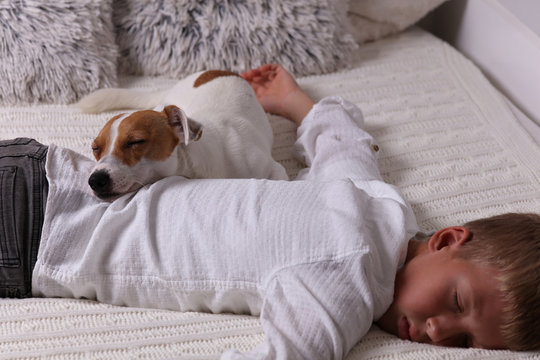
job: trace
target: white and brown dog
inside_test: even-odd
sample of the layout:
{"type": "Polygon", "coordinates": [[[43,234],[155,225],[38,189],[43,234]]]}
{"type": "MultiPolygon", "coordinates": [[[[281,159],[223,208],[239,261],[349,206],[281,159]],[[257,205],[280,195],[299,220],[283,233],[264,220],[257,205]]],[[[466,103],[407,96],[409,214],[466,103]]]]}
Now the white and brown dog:
{"type": "Polygon", "coordinates": [[[101,89],[89,95],[76,104],[84,112],[99,112],[109,110],[148,107],[154,107],[154,110],[143,110],[116,116],[109,120],[93,142],[92,147],[97,163],[89,178],[89,185],[98,197],[106,199],[130,192],[167,176],[180,175],[190,178],[251,178],[288,179],[285,169],[271,157],[273,134],[266,114],[258,102],[251,86],[236,73],[215,70],[196,73],[182,80],[169,90],[161,92],[149,92],[125,89],[101,89]]]}

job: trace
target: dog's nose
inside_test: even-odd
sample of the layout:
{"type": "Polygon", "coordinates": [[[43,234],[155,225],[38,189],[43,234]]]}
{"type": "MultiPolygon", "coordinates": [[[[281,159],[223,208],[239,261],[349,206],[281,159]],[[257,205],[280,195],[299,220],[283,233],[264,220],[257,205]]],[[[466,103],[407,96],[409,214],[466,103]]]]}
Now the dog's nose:
{"type": "Polygon", "coordinates": [[[111,179],[108,172],[104,170],[99,170],[91,174],[89,178],[88,182],[91,188],[97,193],[105,193],[110,191],[111,179]]]}

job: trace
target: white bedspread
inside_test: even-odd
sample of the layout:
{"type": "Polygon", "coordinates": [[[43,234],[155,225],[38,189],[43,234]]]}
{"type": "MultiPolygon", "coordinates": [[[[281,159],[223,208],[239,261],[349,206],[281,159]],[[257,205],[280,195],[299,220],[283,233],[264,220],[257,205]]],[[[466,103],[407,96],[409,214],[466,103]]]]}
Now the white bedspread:
{"type": "MultiPolygon", "coordinates": [[[[329,95],[340,95],[356,103],[363,109],[367,128],[381,146],[379,164],[385,179],[401,188],[415,210],[420,225],[425,231],[507,211],[540,211],[540,147],[521,127],[499,94],[472,64],[451,48],[421,30],[414,29],[398,36],[362,46],[358,51],[354,68],[339,73],[303,78],[299,82],[317,99],[329,95]]],[[[83,300],[57,299],[29,299],[24,300],[0,300],[0,358],[92,358],[205,359],[216,358],[224,349],[233,347],[246,352],[264,339],[257,317],[174,312],[109,306],[83,300]]],[[[83,115],[68,106],[0,107],[0,139],[22,136],[33,137],[44,143],[55,143],[91,156],[90,142],[111,114],[83,115]]],[[[443,348],[402,341],[373,327],[366,338],[355,347],[347,359],[540,359],[540,353],[517,353],[506,351],[443,348]]],[[[295,137],[295,127],[287,120],[271,116],[275,137],[274,155],[293,177],[302,166],[290,157],[290,149],[295,137]]],[[[175,82],[157,78],[125,78],[122,86],[164,88],[175,82]]]]}

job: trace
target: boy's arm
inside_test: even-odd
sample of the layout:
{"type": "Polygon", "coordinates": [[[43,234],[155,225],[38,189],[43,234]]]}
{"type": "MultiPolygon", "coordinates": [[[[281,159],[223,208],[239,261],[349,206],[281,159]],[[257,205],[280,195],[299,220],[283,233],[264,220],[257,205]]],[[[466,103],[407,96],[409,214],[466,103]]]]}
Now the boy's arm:
{"type": "Polygon", "coordinates": [[[242,74],[242,77],[249,82],[255,92],[257,99],[265,111],[271,113],[282,116],[294,122],[299,126],[304,118],[313,106],[315,102],[300,87],[289,72],[279,65],[275,64],[266,64],[256,69],[252,69],[242,74]]]}
{"type": "Polygon", "coordinates": [[[313,100],[300,87],[291,75],[281,66],[274,64],[268,64],[241,74],[255,91],[258,100],[265,111],[286,117],[298,125],[298,139],[295,145],[297,153],[302,161],[306,163],[308,168],[300,173],[297,179],[329,180],[333,179],[380,180],[380,176],[376,161],[378,146],[374,144],[372,137],[360,128],[363,124],[363,117],[361,111],[353,104],[338,97],[325,98],[315,105],[313,100]]]}
{"type": "MultiPolygon", "coordinates": [[[[293,269],[285,269],[272,278],[264,289],[265,299],[261,314],[261,320],[266,340],[250,352],[244,354],[237,351],[229,351],[223,355],[222,360],[257,359],[343,359],[371,327],[375,313],[384,309],[389,304],[381,304],[380,299],[373,293],[376,280],[373,274],[367,274],[363,267],[370,266],[366,262],[370,255],[360,254],[333,260],[323,261],[311,264],[300,265],[293,269]]],[[[391,280],[387,285],[388,289],[392,288],[391,280]]],[[[390,292],[386,298],[391,299],[390,292]]]]}
{"type": "Polygon", "coordinates": [[[365,181],[382,180],[378,167],[377,160],[378,147],[371,135],[362,129],[363,123],[363,116],[357,106],[339,97],[329,97],[323,99],[312,108],[297,131],[298,138],[295,144],[296,155],[309,166],[299,173],[297,179],[302,180],[316,180],[320,181],[342,179],[348,179],[365,181]]]}

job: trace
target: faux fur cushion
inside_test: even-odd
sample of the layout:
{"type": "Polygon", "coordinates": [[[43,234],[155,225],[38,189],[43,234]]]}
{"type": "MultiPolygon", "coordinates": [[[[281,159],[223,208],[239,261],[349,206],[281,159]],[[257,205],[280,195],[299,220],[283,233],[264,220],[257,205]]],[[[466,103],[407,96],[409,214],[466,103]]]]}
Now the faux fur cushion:
{"type": "Polygon", "coordinates": [[[298,76],[331,72],[346,67],[356,43],[346,30],[348,0],[164,0],[158,1],[136,0],[115,0],[114,21],[117,28],[117,40],[121,54],[119,64],[120,71],[128,74],[165,75],[178,78],[203,69],[226,69],[240,72],[265,63],[275,62],[281,64],[298,76]]]}
{"type": "Polygon", "coordinates": [[[352,33],[355,39],[358,43],[362,43],[380,38],[401,31],[415,23],[428,13],[446,0],[350,0],[349,19],[352,25],[352,33]]]}
{"type": "Polygon", "coordinates": [[[70,103],[87,93],[101,87],[108,87],[117,85],[117,69],[116,62],[118,54],[112,21],[112,0],[56,0],[52,1],[32,0],[0,1],[0,103],[5,104],[46,102],[53,103],[70,103]]]}

